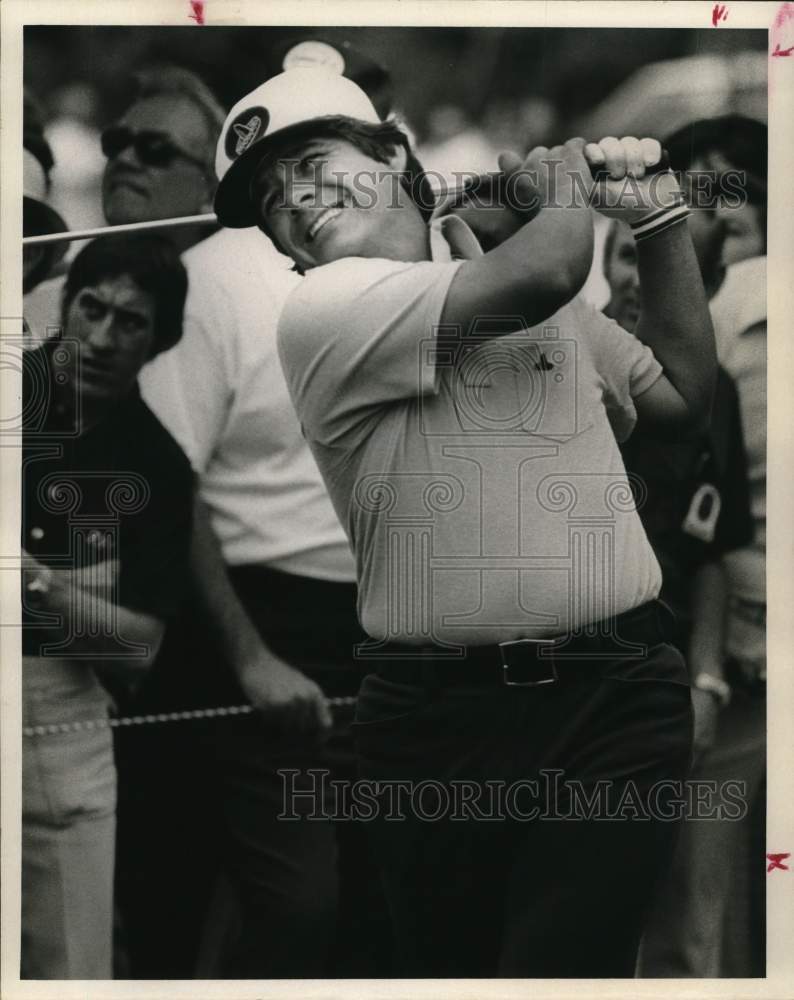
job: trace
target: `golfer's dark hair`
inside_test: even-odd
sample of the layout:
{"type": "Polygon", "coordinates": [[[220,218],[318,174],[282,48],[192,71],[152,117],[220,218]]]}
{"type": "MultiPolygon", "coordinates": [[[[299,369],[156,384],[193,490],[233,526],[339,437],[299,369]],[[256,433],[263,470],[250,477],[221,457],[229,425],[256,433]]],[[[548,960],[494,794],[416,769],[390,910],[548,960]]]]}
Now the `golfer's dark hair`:
{"type": "Polygon", "coordinates": [[[62,304],[62,326],[66,329],[66,316],[71,302],[82,289],[102,281],[127,276],[143,291],[151,295],[155,303],[154,342],[150,358],[173,347],[182,337],[184,308],[188,284],[187,273],[174,246],[162,237],[144,233],[112,235],[98,238],[90,243],[74,258],[65,282],[62,304]]]}
{"type": "MultiPolygon", "coordinates": [[[[400,183],[416,205],[424,219],[429,220],[436,202],[436,197],[424,171],[411,148],[409,139],[395,121],[389,120],[376,124],[368,123],[342,116],[329,116],[291,127],[269,144],[267,153],[259,168],[280,159],[290,159],[308,140],[333,138],[345,140],[376,162],[387,164],[401,146],[407,153],[406,166],[400,177],[400,183]]],[[[272,234],[261,223],[259,228],[272,240],[272,234]]]]}

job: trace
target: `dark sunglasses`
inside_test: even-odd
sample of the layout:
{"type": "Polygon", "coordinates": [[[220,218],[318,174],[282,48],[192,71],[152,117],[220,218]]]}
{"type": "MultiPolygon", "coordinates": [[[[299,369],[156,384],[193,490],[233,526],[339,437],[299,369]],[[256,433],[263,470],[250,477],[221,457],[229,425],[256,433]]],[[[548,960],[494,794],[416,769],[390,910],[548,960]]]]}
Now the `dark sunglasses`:
{"type": "Polygon", "coordinates": [[[207,166],[205,162],[178,147],[162,133],[144,130],[136,132],[125,126],[111,126],[101,134],[101,146],[104,156],[108,159],[113,159],[132,145],[140,162],[146,166],[165,167],[170,166],[174,160],[180,158],[195,165],[206,172],[207,166]]]}

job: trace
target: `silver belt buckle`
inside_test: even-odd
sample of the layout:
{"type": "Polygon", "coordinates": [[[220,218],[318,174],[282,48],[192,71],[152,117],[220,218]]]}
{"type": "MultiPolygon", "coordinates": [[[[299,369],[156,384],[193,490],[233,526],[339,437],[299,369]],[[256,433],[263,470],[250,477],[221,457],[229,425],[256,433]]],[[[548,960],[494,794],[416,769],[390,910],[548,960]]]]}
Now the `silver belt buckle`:
{"type": "MultiPolygon", "coordinates": [[[[513,680],[510,675],[511,667],[516,665],[510,662],[511,656],[514,652],[520,655],[520,650],[515,647],[546,645],[555,645],[556,640],[552,638],[524,638],[515,640],[498,643],[503,663],[503,680],[506,686],[539,686],[557,682],[558,678],[556,667],[553,659],[549,658],[547,662],[548,676],[530,680],[513,680]]],[[[535,664],[542,662],[536,655],[534,659],[535,664]]]]}

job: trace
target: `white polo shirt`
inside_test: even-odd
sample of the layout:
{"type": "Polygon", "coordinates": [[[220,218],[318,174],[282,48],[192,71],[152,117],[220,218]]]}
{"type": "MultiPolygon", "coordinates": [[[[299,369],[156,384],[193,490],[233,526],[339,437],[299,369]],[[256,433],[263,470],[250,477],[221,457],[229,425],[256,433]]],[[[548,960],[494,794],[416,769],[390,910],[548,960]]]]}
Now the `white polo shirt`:
{"type": "Polygon", "coordinates": [[[224,230],[194,246],[182,256],[189,278],[183,337],[175,348],[157,357],[141,371],[140,382],[144,399],[184,449],[200,479],[200,488],[227,563],[234,565],[258,563],[300,575],[348,583],[356,578],[349,544],[335,514],[313,456],[301,434],[276,353],[277,318],[287,295],[301,280],[288,260],[257,230],[224,230]]]}
{"type": "Polygon", "coordinates": [[[578,298],[537,328],[485,340],[463,339],[461,350],[436,335],[447,292],[459,265],[451,256],[471,256],[480,250],[462,219],[444,218],[431,224],[432,261],[414,263],[350,257],[312,270],[290,296],[279,321],[279,350],[296,410],[356,556],[361,622],[373,638],[416,644],[447,642],[478,645],[527,636],[551,635],[634,608],[659,595],[661,572],[636,512],[615,436],[627,437],[637,417],[632,400],[660,377],[661,367],[647,347],[578,298]]]}

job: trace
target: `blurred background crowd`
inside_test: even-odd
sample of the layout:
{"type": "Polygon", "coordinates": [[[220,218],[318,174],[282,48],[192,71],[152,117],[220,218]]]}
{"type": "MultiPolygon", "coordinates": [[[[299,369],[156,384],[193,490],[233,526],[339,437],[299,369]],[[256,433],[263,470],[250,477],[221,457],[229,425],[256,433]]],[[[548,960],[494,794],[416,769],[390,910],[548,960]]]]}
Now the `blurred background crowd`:
{"type": "MultiPolygon", "coordinates": [[[[733,111],[766,121],[767,32],[676,29],[623,29],[617,46],[608,29],[430,28],[323,28],[323,38],[340,46],[353,46],[390,70],[391,79],[373,77],[374,88],[390,91],[396,111],[417,139],[420,162],[445,176],[453,171],[495,169],[497,152],[518,144],[527,148],[573,135],[638,134],[667,135],[688,122],[733,111]]],[[[279,69],[283,52],[299,38],[316,36],[316,30],[291,28],[183,28],[41,27],[26,28],[24,80],[31,93],[40,99],[56,161],[50,198],[71,228],[102,224],[99,190],[103,162],[98,132],[128,105],[130,74],[142,65],[168,61],[197,71],[226,108],[279,69]]]]}
{"type": "MultiPolygon", "coordinates": [[[[226,108],[275,73],[300,41],[319,37],[341,55],[344,71],[367,91],[380,114],[395,113],[411,136],[422,166],[440,177],[496,170],[499,151],[558,143],[571,136],[648,135],[668,141],[676,170],[746,171],[749,204],[732,212],[694,210],[690,225],[716,328],[725,388],[709,434],[680,448],[636,434],[624,449],[624,462],[647,492],[641,516],[665,574],[664,597],[679,613],[681,646],[692,660],[700,778],[747,778],[748,822],[693,831],[654,915],[639,970],[645,976],[763,975],[764,684],[767,36],[765,31],[410,28],[131,28],[38,26],[25,28],[26,214],[33,233],[192,214],[209,207],[214,181],[209,165],[226,108]],[[146,204],[113,192],[113,174],[120,169],[151,199],[146,204]],[[142,69],[164,64],[193,72],[199,82],[172,74],[132,83],[142,69]]],[[[352,565],[331,562],[350,553],[290,408],[273,345],[278,308],[297,277],[259,231],[181,231],[167,246],[117,237],[26,260],[27,368],[47,350],[57,362],[53,325],[100,358],[81,389],[96,420],[57,471],[137,469],[152,486],[151,511],[125,541],[121,591],[139,615],[132,622],[160,656],[138,691],[103,676],[119,713],[148,713],[273,699],[238,671],[239,635],[250,629],[257,657],[286,662],[348,706],[357,687],[346,671],[357,624],[352,565]],[[131,407],[125,418],[152,437],[137,442],[108,423],[109,402],[131,407]],[[108,315],[138,352],[124,357],[110,343],[108,315]],[[220,678],[216,661],[234,665],[236,679],[220,678]],[[320,617],[307,627],[305,608],[320,617]],[[163,332],[166,307],[174,329],[163,332]]],[[[266,747],[259,721],[248,716],[161,733],[88,734],[77,729],[61,752],[44,732],[25,742],[23,820],[23,977],[37,978],[250,978],[389,975],[389,927],[374,868],[361,841],[340,842],[338,901],[334,843],[313,841],[321,825],[274,823],[279,787],[272,777],[283,746],[266,747]],[[105,823],[89,851],[79,826],[86,818],[105,823]],[[76,803],[52,819],[67,789],[76,803]],[[120,823],[116,829],[116,764],[120,823]]],[[[583,294],[632,333],[640,311],[636,256],[629,232],[598,217],[595,261],[583,294]]],[[[26,670],[25,712],[36,722],[84,721],[109,710],[107,693],[67,669],[55,686],[52,660],[44,671],[26,670]]],[[[31,614],[55,600],[60,584],[47,564],[51,525],[34,477],[23,489],[23,546],[35,557],[24,579],[31,614]]],[[[334,731],[337,774],[352,775],[348,714],[340,712],[334,731]]],[[[62,433],[68,413],[56,405],[48,419],[62,433]]]]}

